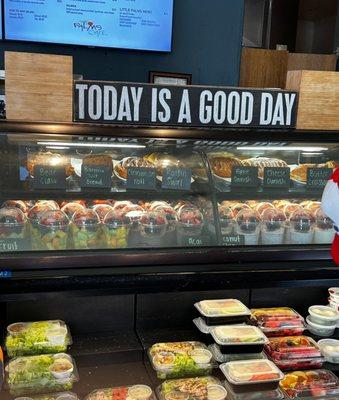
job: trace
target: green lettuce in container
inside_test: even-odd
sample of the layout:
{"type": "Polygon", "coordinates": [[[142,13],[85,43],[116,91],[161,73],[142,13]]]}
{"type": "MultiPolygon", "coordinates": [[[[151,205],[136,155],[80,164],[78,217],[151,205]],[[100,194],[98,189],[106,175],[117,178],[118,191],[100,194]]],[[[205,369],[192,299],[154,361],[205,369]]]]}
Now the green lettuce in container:
{"type": "Polygon", "coordinates": [[[73,383],[79,380],[75,364],[72,358],[66,354],[60,353],[53,355],[44,355],[25,357],[19,357],[10,361],[6,367],[6,380],[9,391],[14,396],[23,396],[33,394],[68,391],[72,390],[73,383]]]}
{"type": "Polygon", "coordinates": [[[57,353],[67,351],[67,347],[72,344],[72,342],[69,330],[67,326],[63,321],[56,320],[52,321],[29,322],[25,323],[21,322],[9,325],[7,329],[8,333],[6,340],[6,349],[9,357],[14,357],[28,355],[35,355],[49,353],[57,353]]]}

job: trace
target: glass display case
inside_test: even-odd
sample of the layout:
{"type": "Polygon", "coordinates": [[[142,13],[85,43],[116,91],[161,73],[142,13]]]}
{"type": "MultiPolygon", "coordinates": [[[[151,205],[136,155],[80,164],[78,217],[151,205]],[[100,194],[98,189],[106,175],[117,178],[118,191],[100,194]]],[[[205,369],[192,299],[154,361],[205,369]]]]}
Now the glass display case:
{"type": "Polygon", "coordinates": [[[128,138],[119,135],[119,131],[110,136],[98,133],[94,135],[25,133],[19,132],[2,132],[0,138],[2,158],[0,169],[2,177],[0,191],[0,251],[13,253],[41,251],[63,252],[71,250],[121,250],[217,247],[229,246],[238,248],[276,246],[290,247],[331,244],[334,234],[333,223],[321,211],[320,200],[325,183],[339,163],[339,145],[329,141],[253,141],[206,140],[151,138],[144,137],[128,138]]]}

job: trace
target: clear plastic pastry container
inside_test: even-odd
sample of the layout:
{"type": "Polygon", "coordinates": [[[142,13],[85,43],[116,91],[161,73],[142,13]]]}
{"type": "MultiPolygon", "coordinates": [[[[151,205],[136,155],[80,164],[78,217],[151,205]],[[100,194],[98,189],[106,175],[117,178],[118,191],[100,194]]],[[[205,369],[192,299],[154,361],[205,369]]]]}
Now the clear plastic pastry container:
{"type": "Polygon", "coordinates": [[[157,389],[157,396],[159,400],[226,400],[227,392],[225,388],[217,378],[210,376],[199,377],[184,379],[168,380],[163,382],[157,389]]]}
{"type": "Polygon", "coordinates": [[[284,243],[285,230],[286,222],[286,218],[285,214],[281,211],[277,210],[274,208],[267,208],[261,215],[261,240],[263,245],[279,245],[284,243]]]}
{"type": "Polygon", "coordinates": [[[97,213],[100,219],[100,221],[103,221],[105,217],[109,212],[113,211],[113,207],[111,205],[107,204],[97,204],[93,206],[93,210],[97,213]]]}
{"type": "Polygon", "coordinates": [[[313,334],[317,336],[326,337],[332,336],[334,334],[337,324],[331,325],[324,325],[316,323],[314,323],[311,316],[308,316],[306,319],[307,327],[308,331],[313,334]]]}
{"type": "Polygon", "coordinates": [[[170,379],[184,377],[211,375],[212,370],[216,365],[212,354],[205,345],[199,342],[192,342],[189,341],[185,342],[157,343],[149,349],[148,353],[150,361],[159,379],[170,379]]]}
{"type": "Polygon", "coordinates": [[[315,323],[315,324],[326,325],[333,326],[331,325],[336,325],[339,320],[339,313],[331,308],[331,307],[319,305],[310,306],[308,310],[311,317],[311,321],[315,323]]]}
{"type": "Polygon", "coordinates": [[[221,231],[222,235],[231,235],[233,232],[235,224],[234,214],[232,210],[228,207],[220,204],[219,209],[219,219],[221,231]]]}
{"type": "Polygon", "coordinates": [[[142,384],[135,384],[137,385],[123,386],[100,389],[95,390],[85,397],[85,400],[128,400],[156,400],[155,396],[152,390],[149,386],[142,384]]]}
{"type": "Polygon", "coordinates": [[[278,389],[280,380],[285,376],[276,365],[269,360],[247,360],[245,361],[234,361],[222,364],[220,368],[234,392],[239,393],[270,390],[274,390],[278,389]]]}
{"type": "Polygon", "coordinates": [[[228,353],[228,354],[247,353],[260,353],[264,350],[264,345],[269,342],[267,338],[260,329],[254,326],[242,325],[230,325],[228,326],[219,326],[212,329],[211,334],[213,338],[218,345],[220,350],[223,354],[228,353]]]}
{"type": "Polygon", "coordinates": [[[258,245],[259,241],[260,231],[260,217],[254,210],[250,209],[243,209],[236,215],[236,220],[235,233],[239,235],[243,235],[244,237],[245,245],[258,245]]]}
{"type": "Polygon", "coordinates": [[[14,400],[80,400],[76,393],[69,392],[64,392],[60,393],[53,393],[41,395],[34,395],[27,397],[28,396],[22,397],[18,397],[14,400]]]}
{"type": "Polygon", "coordinates": [[[231,323],[246,322],[251,314],[250,310],[240,301],[236,299],[219,299],[215,300],[203,300],[194,304],[194,305],[207,325],[219,325],[231,323]]]}
{"type": "Polygon", "coordinates": [[[112,209],[112,210],[107,213],[103,220],[103,236],[105,244],[105,247],[112,249],[119,248],[124,248],[128,247],[128,237],[129,233],[132,223],[131,219],[125,215],[121,212],[116,211],[112,209]]]}
{"type": "Polygon", "coordinates": [[[251,320],[256,325],[264,332],[267,337],[297,336],[302,335],[306,328],[304,319],[301,315],[291,308],[285,307],[278,307],[274,308],[267,308],[251,309],[251,320]]]}
{"type": "Polygon", "coordinates": [[[27,205],[24,201],[20,200],[8,200],[4,202],[1,207],[4,208],[17,208],[25,214],[27,213],[28,209],[27,205]]]}
{"type": "Polygon", "coordinates": [[[6,367],[6,382],[11,395],[16,396],[54,392],[71,391],[74,383],[78,381],[79,379],[75,363],[71,356],[64,353],[50,355],[43,355],[24,357],[18,357],[11,360],[6,367]]]}
{"type": "Polygon", "coordinates": [[[40,233],[40,240],[44,248],[48,250],[65,250],[67,247],[69,230],[70,226],[70,222],[66,214],[60,210],[53,210],[51,211],[47,211],[43,213],[39,216],[39,220],[38,224],[40,233]]]}
{"type": "Polygon", "coordinates": [[[314,369],[319,369],[323,367],[325,361],[324,357],[311,357],[307,358],[298,358],[287,360],[274,360],[270,358],[282,371],[301,370],[314,369]]]}
{"type": "Polygon", "coordinates": [[[280,383],[280,387],[288,399],[309,399],[314,398],[321,399],[330,398],[339,399],[339,380],[332,372],[322,369],[317,370],[299,371],[295,371],[285,374],[284,378],[280,383]]]}
{"type": "Polygon", "coordinates": [[[7,354],[9,357],[13,357],[29,355],[36,355],[50,353],[58,353],[67,351],[68,346],[72,344],[71,336],[68,328],[64,321],[56,320],[48,320],[50,321],[26,322],[20,322],[11,324],[7,328],[7,336],[5,342],[7,354]]]}
{"type": "Polygon", "coordinates": [[[225,380],[224,385],[228,393],[228,395],[227,400],[280,400],[285,399],[285,397],[283,393],[279,388],[274,390],[258,391],[251,392],[245,393],[235,393],[233,390],[231,385],[226,381],[225,380]]]}
{"type": "Polygon", "coordinates": [[[141,235],[147,237],[158,237],[156,238],[162,237],[165,235],[167,228],[168,222],[164,213],[159,211],[151,211],[149,212],[145,212],[141,215],[140,222],[140,227],[141,235]]]}
{"type": "Polygon", "coordinates": [[[250,360],[263,359],[267,359],[267,357],[264,352],[258,353],[249,353],[229,354],[225,354],[221,353],[219,346],[217,344],[213,344],[208,347],[211,352],[212,353],[215,360],[220,363],[224,363],[232,361],[250,360]]]}
{"type": "Polygon", "coordinates": [[[101,236],[101,222],[99,217],[95,211],[91,209],[84,209],[75,212],[72,218],[72,235],[73,245],[74,249],[96,249],[102,247],[101,236]]]}
{"type": "Polygon", "coordinates": [[[318,340],[318,345],[326,361],[331,363],[338,364],[339,364],[339,340],[333,339],[323,339],[319,341],[318,340]]]}
{"type": "Polygon", "coordinates": [[[70,202],[66,204],[60,209],[68,216],[68,218],[71,220],[74,214],[79,211],[83,211],[85,208],[83,205],[77,202],[70,202]]]}
{"type": "Polygon", "coordinates": [[[321,244],[328,244],[332,243],[334,238],[335,234],[333,223],[333,222],[330,218],[325,215],[321,208],[318,208],[314,214],[316,222],[314,236],[314,243],[321,244]]]}
{"type": "Polygon", "coordinates": [[[290,224],[291,244],[311,244],[313,241],[315,222],[314,218],[311,212],[303,209],[298,209],[294,211],[290,218],[290,224]]]}
{"type": "Polygon", "coordinates": [[[10,208],[11,207],[5,207],[0,209],[0,239],[24,239],[26,236],[26,217],[24,213],[18,208],[14,207],[10,208]]]}

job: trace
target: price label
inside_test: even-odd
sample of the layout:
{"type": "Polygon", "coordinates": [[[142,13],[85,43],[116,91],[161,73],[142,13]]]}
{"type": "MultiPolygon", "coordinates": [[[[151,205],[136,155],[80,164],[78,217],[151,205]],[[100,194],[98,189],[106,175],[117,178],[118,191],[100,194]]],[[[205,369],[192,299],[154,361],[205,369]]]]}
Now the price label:
{"type": "Polygon", "coordinates": [[[231,182],[232,186],[239,187],[258,187],[259,185],[258,172],[258,168],[257,167],[245,166],[238,166],[232,168],[232,180],[231,182]]]}
{"type": "Polygon", "coordinates": [[[308,168],[307,171],[307,188],[314,189],[320,189],[324,188],[327,182],[330,178],[332,176],[333,170],[330,168],[308,168]]]}
{"type": "Polygon", "coordinates": [[[191,188],[192,169],[187,168],[175,168],[171,167],[169,168],[165,168],[163,173],[162,180],[162,189],[182,190],[189,191],[191,188]]]}
{"type": "Polygon", "coordinates": [[[81,172],[81,187],[86,188],[111,188],[112,167],[104,166],[105,165],[99,166],[101,165],[94,166],[82,165],[81,172]]]}
{"type": "Polygon", "coordinates": [[[223,235],[222,238],[222,244],[225,246],[244,246],[245,244],[244,235],[223,235]]]}
{"type": "Polygon", "coordinates": [[[156,168],[134,167],[127,167],[127,189],[134,189],[151,190],[155,190],[156,186],[156,168]]]}
{"type": "Polygon", "coordinates": [[[34,169],[33,188],[36,189],[66,189],[66,172],[64,167],[50,166],[35,165],[34,169]]]}
{"type": "Polygon", "coordinates": [[[263,185],[264,187],[273,188],[289,188],[290,186],[290,169],[287,167],[265,167],[264,170],[264,176],[263,185]]]}
{"type": "Polygon", "coordinates": [[[9,238],[7,239],[0,239],[0,252],[16,252],[25,251],[29,250],[29,243],[27,239],[17,238],[9,238]]]}

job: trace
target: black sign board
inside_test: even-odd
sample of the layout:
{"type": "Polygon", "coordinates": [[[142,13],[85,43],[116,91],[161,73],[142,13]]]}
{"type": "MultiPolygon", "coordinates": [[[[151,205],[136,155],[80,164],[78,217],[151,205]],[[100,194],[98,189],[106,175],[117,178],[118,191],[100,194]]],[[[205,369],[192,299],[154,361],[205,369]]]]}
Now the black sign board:
{"type": "Polygon", "coordinates": [[[164,169],[162,176],[162,189],[182,190],[189,191],[191,187],[192,170],[188,168],[178,168],[170,167],[164,169]]]}
{"type": "Polygon", "coordinates": [[[244,246],[245,244],[244,235],[223,235],[222,238],[222,244],[225,246],[244,246]]]}
{"type": "Polygon", "coordinates": [[[9,238],[7,239],[0,239],[0,252],[18,252],[25,251],[29,250],[29,242],[27,239],[19,238],[9,238]]]}
{"type": "Polygon", "coordinates": [[[132,167],[127,167],[127,183],[126,185],[127,189],[156,190],[156,168],[132,167]]]}
{"type": "Polygon", "coordinates": [[[331,178],[333,171],[331,168],[308,168],[307,171],[307,188],[310,189],[320,189],[324,188],[328,180],[331,178]]]}
{"type": "Polygon", "coordinates": [[[257,167],[245,166],[237,166],[232,168],[232,176],[231,185],[237,187],[249,188],[258,187],[259,185],[258,173],[258,169],[257,167]]]}
{"type": "Polygon", "coordinates": [[[290,186],[290,168],[286,167],[265,167],[264,169],[263,186],[267,188],[289,188],[290,186]]]}
{"type": "Polygon", "coordinates": [[[112,178],[111,179],[112,173],[112,168],[105,165],[99,166],[101,165],[92,166],[86,165],[82,165],[81,172],[81,187],[84,188],[107,188],[107,189],[111,188],[112,178]]]}
{"type": "Polygon", "coordinates": [[[32,181],[33,189],[66,189],[66,172],[64,166],[54,166],[38,165],[34,165],[34,177],[32,181]]]}
{"type": "Polygon", "coordinates": [[[104,123],[118,125],[176,126],[195,127],[231,127],[292,128],[296,126],[297,93],[283,90],[266,90],[224,87],[180,86],[169,85],[165,86],[133,83],[90,81],[79,81],[74,83],[74,122],[104,123]]]}

